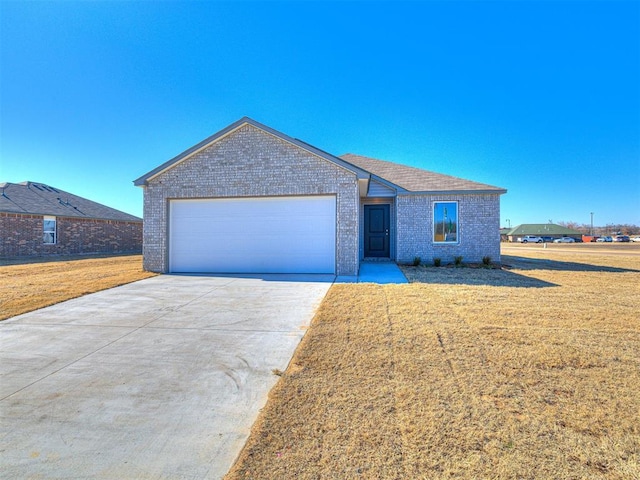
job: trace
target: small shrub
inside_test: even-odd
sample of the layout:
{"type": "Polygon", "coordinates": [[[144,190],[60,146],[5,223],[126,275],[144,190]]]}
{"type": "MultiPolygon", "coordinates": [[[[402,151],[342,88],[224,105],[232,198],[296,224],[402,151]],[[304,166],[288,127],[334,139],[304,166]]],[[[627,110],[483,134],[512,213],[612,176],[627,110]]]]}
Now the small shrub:
{"type": "Polygon", "coordinates": [[[482,261],[483,265],[488,266],[490,266],[492,261],[491,257],[489,256],[484,256],[482,259],[482,261]]]}
{"type": "Polygon", "coordinates": [[[434,258],[433,259],[433,263],[435,267],[440,267],[441,265],[441,258],[436,257],[434,258]]]}
{"type": "Polygon", "coordinates": [[[421,258],[419,256],[415,256],[413,260],[413,266],[419,266],[421,263],[421,258]]]}
{"type": "Polygon", "coordinates": [[[455,266],[461,266],[463,258],[462,256],[455,256],[454,258],[454,262],[455,266]]]}

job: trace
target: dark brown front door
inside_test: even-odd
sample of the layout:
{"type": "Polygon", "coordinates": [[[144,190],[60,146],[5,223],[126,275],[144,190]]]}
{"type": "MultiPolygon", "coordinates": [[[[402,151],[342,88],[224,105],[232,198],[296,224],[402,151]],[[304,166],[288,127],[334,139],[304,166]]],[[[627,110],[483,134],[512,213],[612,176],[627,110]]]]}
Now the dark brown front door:
{"type": "Polygon", "coordinates": [[[389,235],[390,221],[390,206],[386,204],[379,205],[364,205],[364,257],[390,257],[389,235]]]}

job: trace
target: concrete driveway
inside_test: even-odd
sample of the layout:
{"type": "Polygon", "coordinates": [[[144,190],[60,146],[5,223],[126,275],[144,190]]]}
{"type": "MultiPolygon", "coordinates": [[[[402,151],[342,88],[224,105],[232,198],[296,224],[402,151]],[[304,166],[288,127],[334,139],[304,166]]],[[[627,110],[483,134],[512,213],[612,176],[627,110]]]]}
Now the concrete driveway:
{"type": "Polygon", "coordinates": [[[0,461],[3,478],[199,479],[221,478],[231,466],[245,442],[254,421],[278,378],[271,370],[284,370],[332,281],[334,276],[181,276],[163,275],[90,295],[0,322],[0,461]]]}

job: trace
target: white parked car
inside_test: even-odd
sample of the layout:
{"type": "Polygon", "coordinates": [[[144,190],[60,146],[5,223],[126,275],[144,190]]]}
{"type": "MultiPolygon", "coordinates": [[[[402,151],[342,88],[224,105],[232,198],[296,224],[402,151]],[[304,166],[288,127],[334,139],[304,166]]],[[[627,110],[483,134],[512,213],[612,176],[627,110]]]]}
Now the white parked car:
{"type": "Polygon", "coordinates": [[[613,240],[611,236],[602,236],[604,237],[600,237],[595,241],[598,242],[612,242],[613,240]]]}
{"type": "Polygon", "coordinates": [[[528,235],[518,240],[522,243],[543,243],[543,238],[539,236],[534,236],[528,235]]]}
{"type": "Polygon", "coordinates": [[[570,237],[563,237],[553,240],[553,243],[575,243],[575,239],[570,237]]]}
{"type": "Polygon", "coordinates": [[[634,242],[640,242],[640,236],[635,236],[631,238],[631,241],[634,242]]]}

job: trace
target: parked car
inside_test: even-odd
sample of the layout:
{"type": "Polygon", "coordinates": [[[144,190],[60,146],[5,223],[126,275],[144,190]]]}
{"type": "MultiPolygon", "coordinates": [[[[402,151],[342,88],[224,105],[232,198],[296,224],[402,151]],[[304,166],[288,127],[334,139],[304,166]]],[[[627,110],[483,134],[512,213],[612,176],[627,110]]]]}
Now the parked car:
{"type": "Polygon", "coordinates": [[[636,236],[629,239],[633,242],[640,242],[640,236],[636,236]]]}
{"type": "Polygon", "coordinates": [[[613,240],[611,236],[604,236],[600,237],[595,241],[600,243],[603,242],[612,242],[613,240]]]}
{"type": "Polygon", "coordinates": [[[630,241],[630,237],[626,235],[617,235],[614,240],[614,241],[619,242],[628,242],[630,241]]]}
{"type": "Polygon", "coordinates": [[[544,241],[542,237],[538,236],[526,235],[522,239],[518,240],[522,243],[543,243],[544,241]]]}
{"type": "Polygon", "coordinates": [[[550,236],[544,236],[540,237],[542,238],[544,242],[553,242],[554,238],[550,236]]]}
{"type": "Polygon", "coordinates": [[[575,239],[571,237],[562,237],[554,240],[553,243],[574,243],[575,241],[575,239]]]}

